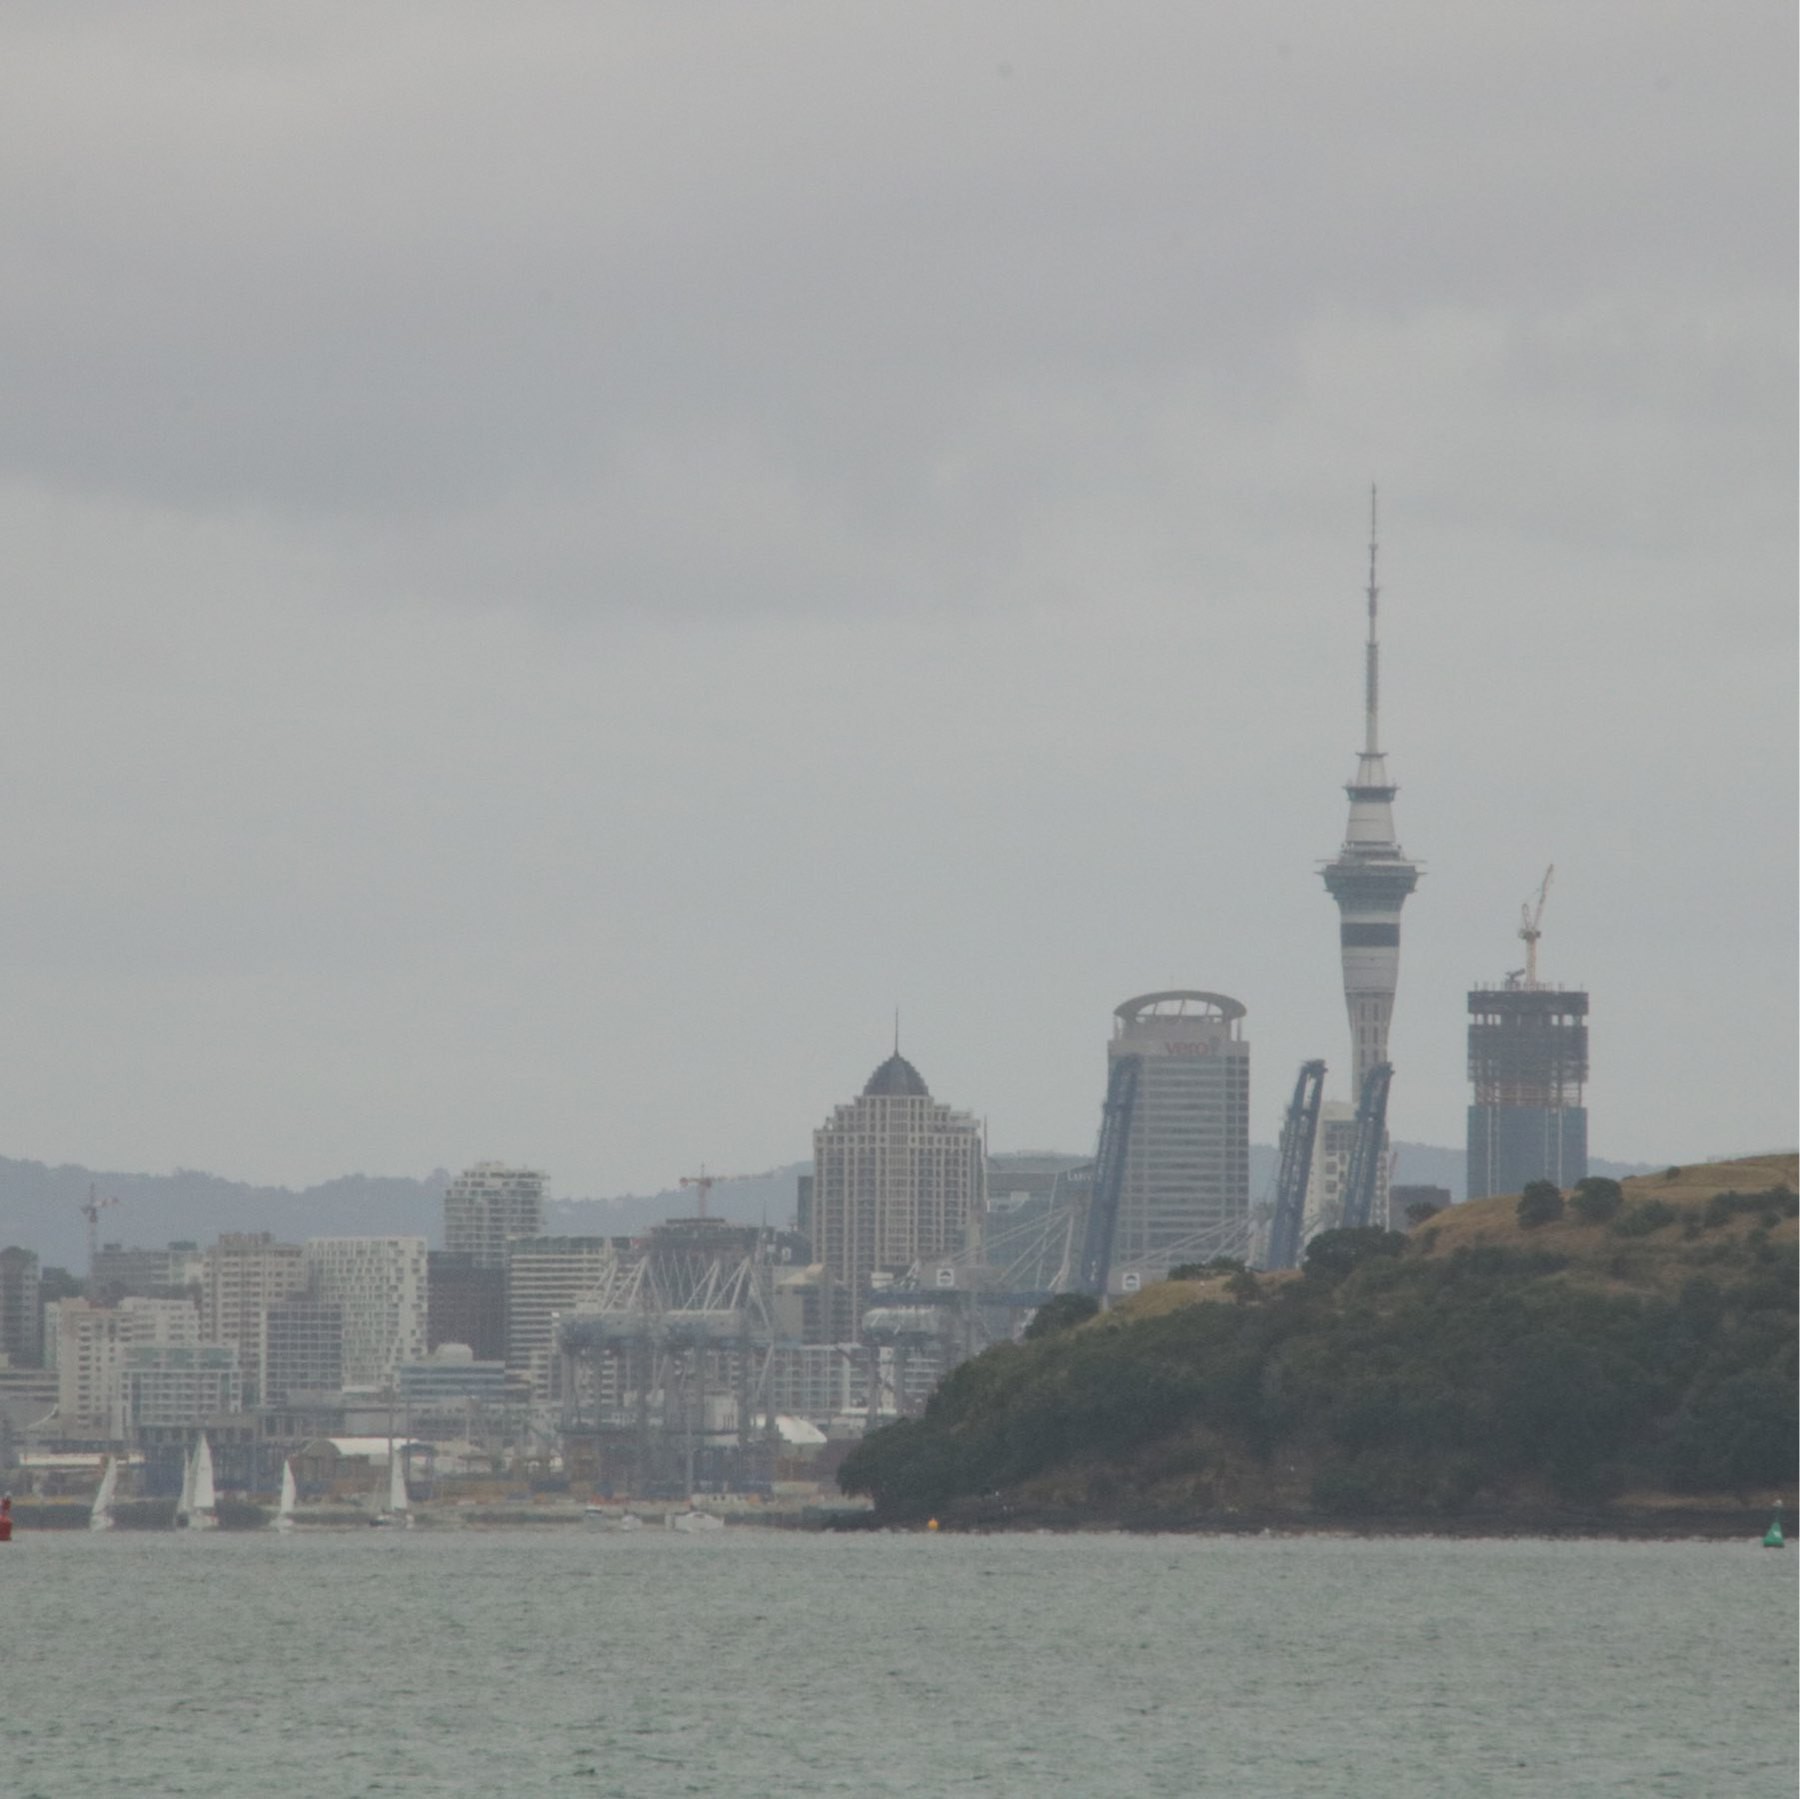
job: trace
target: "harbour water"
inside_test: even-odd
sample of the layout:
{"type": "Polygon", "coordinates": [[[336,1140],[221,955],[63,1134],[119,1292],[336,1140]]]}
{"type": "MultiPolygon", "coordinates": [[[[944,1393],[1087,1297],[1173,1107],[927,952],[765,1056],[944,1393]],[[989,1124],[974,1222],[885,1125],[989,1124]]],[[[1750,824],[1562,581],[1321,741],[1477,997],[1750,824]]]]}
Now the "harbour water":
{"type": "Polygon", "coordinates": [[[411,1532],[25,1533],[0,1553],[0,1792],[12,1798],[119,1795],[789,1795],[1558,1795],[1790,1796],[1795,1790],[1795,1557],[1744,1544],[1045,1536],[802,1535],[737,1529],[713,1534],[420,1530],[411,1532]]]}

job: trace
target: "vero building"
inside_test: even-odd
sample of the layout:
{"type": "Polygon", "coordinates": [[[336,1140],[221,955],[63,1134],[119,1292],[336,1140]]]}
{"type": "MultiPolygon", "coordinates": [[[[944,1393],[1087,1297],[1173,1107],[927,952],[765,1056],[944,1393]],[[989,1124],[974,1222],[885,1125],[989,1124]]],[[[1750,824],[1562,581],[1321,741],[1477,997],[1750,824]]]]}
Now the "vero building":
{"type": "Polygon", "coordinates": [[[855,1338],[872,1288],[904,1274],[918,1261],[958,1254],[978,1238],[986,1193],[984,1144],[977,1120],[934,1099],[916,1068],[896,1051],[873,1072],[858,1098],[839,1107],[814,1134],[814,1169],[810,1216],[813,1251],[830,1284],[826,1304],[830,1333],[839,1342],[855,1338]]]}

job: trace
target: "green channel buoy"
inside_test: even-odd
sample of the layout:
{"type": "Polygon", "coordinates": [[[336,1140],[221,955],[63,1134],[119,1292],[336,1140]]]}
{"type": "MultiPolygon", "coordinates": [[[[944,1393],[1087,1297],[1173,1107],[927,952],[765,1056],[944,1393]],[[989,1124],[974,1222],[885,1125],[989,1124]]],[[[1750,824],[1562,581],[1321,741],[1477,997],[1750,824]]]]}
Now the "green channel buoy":
{"type": "Polygon", "coordinates": [[[1785,1541],[1779,1512],[1770,1524],[1762,1540],[1763,1546],[1775,1548],[1785,1547],[1785,1541]]]}

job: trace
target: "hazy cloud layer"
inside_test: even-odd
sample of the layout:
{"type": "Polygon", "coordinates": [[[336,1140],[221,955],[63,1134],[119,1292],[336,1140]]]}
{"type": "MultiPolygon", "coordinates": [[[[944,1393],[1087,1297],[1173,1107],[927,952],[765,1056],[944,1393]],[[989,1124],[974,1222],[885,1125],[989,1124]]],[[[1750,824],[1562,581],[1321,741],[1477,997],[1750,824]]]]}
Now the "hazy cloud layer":
{"type": "Polygon", "coordinates": [[[1163,983],[1222,987],[1249,1004],[1262,1138],[1303,1054],[1347,1060],[1332,911],[1313,866],[1336,849],[1357,730],[1365,481],[1383,481],[1387,725],[1403,840],[1429,871],[1408,911],[1394,1052],[1399,1135],[1461,1140],[1464,989],[1517,964],[1516,907],[1554,859],[1544,969],[1593,990],[1595,1150],[1678,1160],[1795,1141],[1794,20],[1787,5],[1053,7],[1015,6],[11,7],[0,30],[0,506],[11,598],[0,720],[10,866],[0,1136],[10,1154],[303,1182],[350,1168],[420,1171],[490,1153],[542,1161],[565,1192],[653,1189],[698,1160],[745,1170],[790,1160],[881,1053],[892,1006],[934,1091],[990,1117],[996,1147],[1091,1140],[1111,1005],[1163,983]]]}

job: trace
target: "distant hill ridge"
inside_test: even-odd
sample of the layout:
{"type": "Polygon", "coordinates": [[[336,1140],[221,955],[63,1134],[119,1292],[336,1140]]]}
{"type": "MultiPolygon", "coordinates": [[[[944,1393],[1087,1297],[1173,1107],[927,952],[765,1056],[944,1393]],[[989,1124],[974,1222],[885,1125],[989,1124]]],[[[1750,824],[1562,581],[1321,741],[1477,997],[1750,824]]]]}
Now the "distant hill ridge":
{"type": "MultiPolygon", "coordinates": [[[[0,1157],[0,1247],[14,1243],[35,1250],[45,1264],[85,1270],[85,1228],[79,1209],[92,1189],[120,1203],[101,1214],[100,1238],[145,1247],[186,1240],[207,1244],[223,1231],[269,1231],[289,1241],[324,1235],[416,1235],[442,1247],[442,1199],[451,1176],[441,1168],[421,1177],[352,1174],[302,1189],[255,1185],[183,1168],[164,1175],[98,1170],[0,1157]]],[[[633,1234],[667,1217],[691,1214],[697,1205],[693,1191],[676,1187],[651,1194],[601,1198],[551,1198],[545,1227],[554,1234],[633,1234]]],[[[793,1217],[797,1177],[811,1168],[804,1160],[717,1186],[709,1198],[713,1214],[739,1222],[785,1224],[793,1217]]],[[[1445,1186],[1459,1200],[1464,1192],[1462,1151],[1400,1142],[1395,1179],[1401,1183],[1445,1186]]],[[[1272,1183],[1277,1152],[1260,1143],[1251,1148],[1251,1196],[1260,1200],[1272,1183]]],[[[1649,1171],[1650,1164],[1595,1161],[1592,1171],[1617,1177],[1649,1171]]]]}

